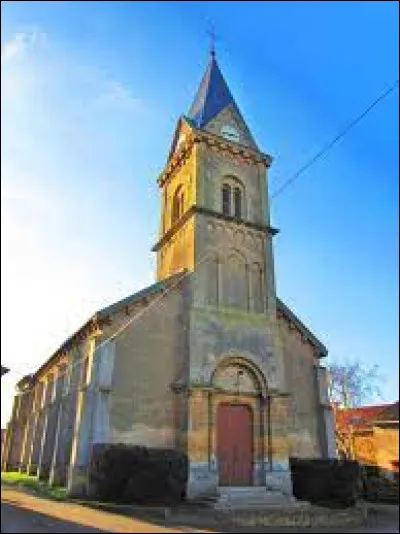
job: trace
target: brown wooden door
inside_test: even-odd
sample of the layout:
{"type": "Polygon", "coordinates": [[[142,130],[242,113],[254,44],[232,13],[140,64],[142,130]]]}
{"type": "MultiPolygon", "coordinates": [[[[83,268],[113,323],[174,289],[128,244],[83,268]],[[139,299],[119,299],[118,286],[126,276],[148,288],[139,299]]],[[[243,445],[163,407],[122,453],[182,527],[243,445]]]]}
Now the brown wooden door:
{"type": "Polygon", "coordinates": [[[219,472],[219,484],[227,486],[247,486],[252,485],[253,481],[253,420],[251,406],[240,404],[229,404],[223,403],[218,406],[217,415],[217,448],[219,472]]]}

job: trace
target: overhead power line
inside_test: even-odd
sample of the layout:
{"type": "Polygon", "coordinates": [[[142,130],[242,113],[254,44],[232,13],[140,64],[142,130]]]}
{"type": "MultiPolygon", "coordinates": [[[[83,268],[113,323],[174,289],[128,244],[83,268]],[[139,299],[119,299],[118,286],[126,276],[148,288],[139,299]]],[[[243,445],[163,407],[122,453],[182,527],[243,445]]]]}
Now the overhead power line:
{"type": "MultiPolygon", "coordinates": [[[[274,193],[270,198],[272,199],[279,195],[286,187],[296,179],[307,169],[325,153],[341,138],[353,127],[365,117],[370,110],[395,89],[398,84],[398,79],[396,82],[380,96],[341,132],[328,144],[322,149],[308,162],[302,167],[274,193]]],[[[146,311],[154,307],[158,307],[169,293],[171,291],[176,288],[183,279],[192,275],[195,271],[184,271],[179,278],[172,284],[164,290],[160,296],[153,301],[140,312],[127,321],[115,332],[101,342],[99,346],[95,348],[94,357],[99,353],[99,349],[117,337],[119,337],[128,326],[139,321],[146,311]]],[[[82,357],[69,364],[69,370],[82,363],[85,358],[82,357]]],[[[207,259],[210,253],[207,253],[196,263],[196,269],[207,259]]],[[[58,373],[58,377],[65,375],[67,371],[58,373]]],[[[25,393],[34,389],[34,386],[23,391],[25,393]]]]}
{"type": "Polygon", "coordinates": [[[325,154],[342,138],[356,125],[380,102],[385,98],[397,87],[399,80],[397,79],[393,84],[374,101],[358,116],[353,120],[331,141],[326,145],[304,165],[290,178],[285,182],[270,196],[271,200],[275,198],[279,195],[292,183],[297,179],[319,159],[325,154]]]}

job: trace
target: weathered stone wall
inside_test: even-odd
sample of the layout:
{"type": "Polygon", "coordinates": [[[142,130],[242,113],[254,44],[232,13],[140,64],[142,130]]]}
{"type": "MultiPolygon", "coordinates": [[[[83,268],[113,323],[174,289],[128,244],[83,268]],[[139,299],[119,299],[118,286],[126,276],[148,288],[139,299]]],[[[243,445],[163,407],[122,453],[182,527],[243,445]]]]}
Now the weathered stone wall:
{"type": "Polygon", "coordinates": [[[290,397],[272,397],[270,400],[270,415],[271,447],[270,456],[272,463],[272,471],[285,471],[289,469],[289,465],[288,461],[291,450],[290,449],[291,444],[290,440],[291,420],[292,416],[291,411],[291,401],[290,397]]]}
{"type": "MultiPolygon", "coordinates": [[[[260,224],[268,224],[269,218],[266,203],[267,196],[266,191],[266,173],[264,165],[245,162],[226,153],[204,147],[199,150],[198,183],[198,189],[197,204],[220,213],[222,212],[222,186],[224,177],[233,177],[241,183],[244,189],[243,216],[244,220],[260,224]]],[[[218,129],[224,123],[223,111],[214,121],[218,129]]]]}
{"type": "Polygon", "coordinates": [[[265,316],[251,314],[239,311],[223,309],[209,309],[208,308],[192,308],[190,318],[190,383],[209,383],[213,372],[216,368],[225,358],[235,356],[245,358],[259,368],[265,378],[268,389],[277,391],[285,389],[284,371],[281,359],[277,350],[276,335],[272,325],[268,325],[265,316]]]}
{"type": "Polygon", "coordinates": [[[283,346],[283,351],[288,391],[291,396],[290,435],[290,454],[300,458],[317,458],[325,455],[326,441],[326,433],[323,404],[324,400],[320,398],[321,383],[318,379],[318,369],[319,361],[315,355],[315,349],[294,325],[282,317],[280,323],[280,329],[283,346]]]}
{"type": "MultiPolygon", "coordinates": [[[[196,178],[197,170],[197,147],[194,146],[189,155],[181,165],[161,189],[161,217],[160,238],[169,231],[178,222],[173,220],[173,213],[174,199],[178,190],[182,193],[183,203],[181,207],[181,212],[185,213],[192,205],[196,204],[196,196],[197,182],[196,178]]],[[[189,219],[176,233],[161,246],[157,252],[157,279],[161,280],[183,268],[193,269],[194,255],[194,229],[193,220],[189,219]]],[[[189,129],[187,125],[183,123],[181,133],[185,135],[189,135],[189,129]]]]}
{"type": "Polygon", "coordinates": [[[239,140],[240,144],[256,150],[258,150],[257,146],[247,126],[244,121],[237,112],[237,111],[231,104],[224,109],[206,125],[205,130],[215,135],[221,136],[221,127],[228,124],[234,127],[240,134],[240,138],[239,140]]]}
{"type": "Polygon", "coordinates": [[[23,423],[26,422],[26,412],[24,409],[26,402],[26,395],[19,394],[14,397],[14,400],[12,415],[7,430],[8,435],[7,444],[8,451],[7,452],[7,457],[5,461],[5,468],[8,470],[18,470],[20,466],[20,456],[23,443],[23,436],[24,428],[23,423]]]}
{"type": "Polygon", "coordinates": [[[170,291],[163,298],[149,302],[138,312],[140,316],[115,339],[115,356],[110,399],[110,442],[140,444],[156,447],[185,447],[186,423],[185,395],[173,390],[175,385],[182,381],[186,382],[188,349],[187,344],[188,331],[187,318],[184,312],[184,290],[175,289],[170,291]]]}
{"type": "Polygon", "coordinates": [[[209,305],[223,307],[235,308],[256,313],[266,314],[266,302],[273,310],[274,296],[274,287],[269,284],[266,275],[266,259],[268,237],[260,230],[245,227],[232,221],[217,220],[210,216],[199,213],[196,217],[196,260],[198,267],[193,277],[196,281],[194,288],[194,300],[197,305],[209,305]]]}
{"type": "Polygon", "coordinates": [[[9,426],[8,449],[1,467],[9,469],[14,468],[32,475],[38,475],[41,480],[49,480],[50,484],[62,485],[67,483],[73,445],[77,438],[77,423],[76,419],[78,398],[88,359],[88,339],[81,338],[42,369],[38,375],[29,379],[30,383],[16,397],[15,404],[16,408],[9,426]]]}

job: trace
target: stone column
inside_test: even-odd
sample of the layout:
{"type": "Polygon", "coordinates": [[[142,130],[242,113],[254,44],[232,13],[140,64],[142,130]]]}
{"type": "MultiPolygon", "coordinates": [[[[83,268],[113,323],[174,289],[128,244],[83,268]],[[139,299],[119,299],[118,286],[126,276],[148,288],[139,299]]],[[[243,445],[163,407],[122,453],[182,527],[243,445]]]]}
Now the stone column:
{"type": "Polygon", "coordinates": [[[323,412],[323,416],[326,435],[326,456],[332,459],[336,458],[336,448],[335,425],[334,416],[333,411],[331,407],[324,407],[323,412]]]}
{"type": "Polygon", "coordinates": [[[267,315],[272,323],[276,322],[276,293],[275,274],[273,254],[273,246],[272,241],[273,237],[271,235],[267,235],[265,242],[266,260],[265,282],[267,315]]]}
{"type": "Polygon", "coordinates": [[[71,364],[65,370],[63,375],[59,377],[60,394],[55,433],[53,452],[50,471],[49,482],[50,486],[58,486],[65,485],[67,481],[67,471],[70,455],[73,425],[75,420],[75,403],[76,397],[74,389],[76,385],[74,377],[77,373],[78,369],[71,364]]]}
{"type": "Polygon", "coordinates": [[[26,472],[27,468],[28,454],[30,446],[30,439],[32,428],[32,414],[34,398],[35,389],[31,389],[25,393],[26,397],[25,404],[24,416],[23,435],[20,458],[20,464],[19,471],[23,473],[26,472]]]}
{"type": "MultiPolygon", "coordinates": [[[[39,423],[41,430],[40,442],[37,463],[37,474],[40,479],[40,468],[42,461],[45,448],[46,441],[47,431],[49,420],[49,414],[51,399],[53,394],[54,384],[54,374],[52,373],[46,377],[46,388],[45,390],[42,408],[40,415],[39,423]]],[[[41,480],[45,478],[42,472],[41,480]]]]}
{"type": "Polygon", "coordinates": [[[254,282],[253,278],[254,276],[254,271],[252,267],[247,267],[247,277],[248,283],[247,281],[248,289],[248,311],[252,313],[256,312],[255,308],[254,295],[254,288],[253,290],[254,282]]]}
{"type": "MultiPolygon", "coordinates": [[[[74,436],[71,453],[71,459],[68,476],[68,492],[70,496],[84,496],[89,492],[88,477],[88,469],[90,461],[91,445],[93,444],[95,416],[100,425],[108,419],[104,417],[104,410],[106,406],[96,408],[98,393],[99,377],[96,376],[103,367],[99,362],[107,355],[108,351],[114,352],[115,348],[114,342],[110,342],[103,345],[95,354],[95,340],[91,338],[90,343],[89,353],[86,360],[86,365],[83,370],[78,396],[74,436]]],[[[105,428],[96,429],[97,440],[104,432],[105,428]]],[[[107,377],[108,382],[112,377],[107,377]]]]}
{"type": "Polygon", "coordinates": [[[254,479],[255,485],[264,486],[268,462],[267,457],[267,449],[266,444],[267,432],[268,432],[266,423],[267,405],[267,399],[261,395],[260,394],[257,405],[258,411],[257,415],[258,423],[257,439],[259,444],[258,448],[258,454],[255,460],[254,479]]]}
{"type": "Polygon", "coordinates": [[[29,475],[29,472],[30,467],[35,437],[38,418],[38,413],[40,408],[41,397],[43,393],[43,383],[39,382],[34,388],[33,393],[32,391],[33,400],[31,413],[29,419],[29,425],[28,432],[26,436],[26,440],[24,456],[25,456],[24,461],[26,465],[26,471],[29,475]]]}
{"type": "Polygon", "coordinates": [[[11,417],[7,424],[6,435],[6,440],[4,450],[4,460],[3,458],[4,467],[2,467],[2,470],[7,471],[12,470],[11,465],[11,456],[12,446],[14,434],[14,424],[15,414],[17,410],[17,403],[18,401],[16,395],[13,401],[13,405],[11,417]]]}
{"type": "Polygon", "coordinates": [[[112,378],[115,360],[115,349],[116,347],[114,342],[109,342],[98,349],[94,362],[93,382],[96,392],[94,413],[93,444],[98,443],[108,443],[110,440],[110,397],[112,382],[112,378]]]}
{"type": "Polygon", "coordinates": [[[315,366],[314,370],[316,382],[315,388],[317,393],[316,398],[316,402],[318,410],[319,435],[320,437],[321,449],[322,457],[331,458],[336,458],[336,449],[335,428],[334,417],[330,403],[328,391],[328,378],[326,368],[319,366],[315,366]]]}
{"type": "Polygon", "coordinates": [[[43,436],[41,455],[40,456],[38,470],[38,476],[40,480],[47,480],[49,477],[54,449],[59,408],[64,375],[65,370],[65,366],[59,366],[49,389],[48,401],[46,407],[46,418],[43,436]]]}
{"type": "Polygon", "coordinates": [[[269,454],[272,465],[265,475],[267,491],[275,491],[290,496],[292,495],[291,472],[290,474],[289,454],[288,419],[290,415],[288,412],[288,396],[270,396],[270,414],[271,420],[269,428],[271,433],[270,442],[272,449],[269,454]]]}
{"type": "Polygon", "coordinates": [[[204,390],[187,390],[188,412],[188,429],[187,452],[189,459],[189,469],[186,496],[189,500],[204,498],[212,499],[216,498],[218,490],[218,474],[216,461],[212,449],[212,428],[213,424],[212,401],[211,392],[204,390]]]}
{"type": "Polygon", "coordinates": [[[221,307],[224,303],[224,299],[225,297],[223,293],[223,278],[225,273],[223,272],[224,268],[224,264],[221,260],[220,254],[219,256],[218,254],[217,275],[218,273],[217,284],[218,293],[217,296],[217,305],[221,307]]]}
{"type": "MultiPolygon", "coordinates": [[[[263,269],[262,268],[259,274],[260,275],[261,295],[261,305],[260,309],[261,313],[266,313],[267,307],[267,290],[265,280],[265,270],[263,269]]],[[[264,244],[263,247],[264,249],[264,244]]]]}
{"type": "Polygon", "coordinates": [[[30,454],[32,446],[32,440],[34,432],[36,420],[36,413],[32,410],[28,417],[27,423],[24,440],[23,448],[21,454],[21,463],[20,472],[27,473],[29,462],[30,454]]]}
{"type": "Polygon", "coordinates": [[[46,392],[47,383],[42,381],[38,383],[37,400],[35,404],[35,414],[34,427],[32,439],[30,455],[27,467],[27,473],[30,475],[36,475],[41,447],[43,431],[43,415],[42,410],[46,392]]]}
{"type": "Polygon", "coordinates": [[[10,423],[7,423],[4,441],[2,448],[1,469],[3,471],[7,471],[8,459],[9,455],[11,438],[12,432],[12,428],[10,423]]]}
{"type": "Polygon", "coordinates": [[[22,391],[20,398],[20,405],[18,415],[17,424],[19,437],[18,440],[18,444],[16,447],[15,454],[17,459],[17,463],[19,471],[23,470],[24,466],[23,461],[25,442],[26,431],[29,417],[29,414],[31,410],[32,392],[29,388],[25,391],[22,391]]]}
{"type": "Polygon", "coordinates": [[[22,395],[17,395],[14,397],[14,401],[11,419],[9,424],[8,433],[8,437],[9,441],[7,449],[6,470],[9,471],[18,470],[19,466],[19,462],[22,438],[22,430],[18,419],[21,406],[22,395]]]}

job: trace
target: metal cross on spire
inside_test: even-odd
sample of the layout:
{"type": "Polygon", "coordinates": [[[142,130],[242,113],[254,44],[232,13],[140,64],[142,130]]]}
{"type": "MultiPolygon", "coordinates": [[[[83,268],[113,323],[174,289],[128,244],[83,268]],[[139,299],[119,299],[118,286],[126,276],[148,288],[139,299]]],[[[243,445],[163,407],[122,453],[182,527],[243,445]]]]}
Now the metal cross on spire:
{"type": "Polygon", "coordinates": [[[217,40],[215,31],[214,26],[213,24],[210,24],[210,27],[207,33],[208,33],[210,40],[210,52],[211,56],[215,57],[215,44],[216,40],[217,40]]]}

